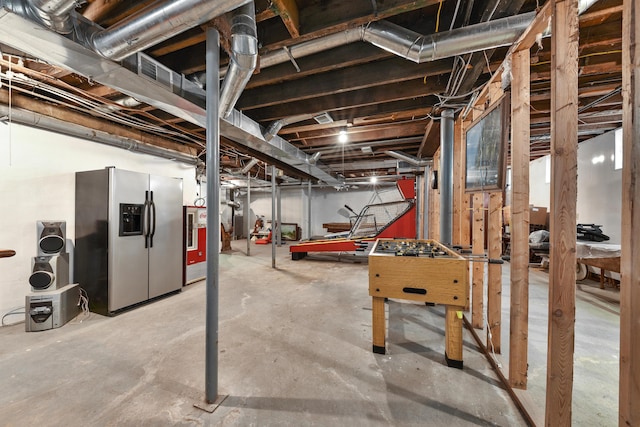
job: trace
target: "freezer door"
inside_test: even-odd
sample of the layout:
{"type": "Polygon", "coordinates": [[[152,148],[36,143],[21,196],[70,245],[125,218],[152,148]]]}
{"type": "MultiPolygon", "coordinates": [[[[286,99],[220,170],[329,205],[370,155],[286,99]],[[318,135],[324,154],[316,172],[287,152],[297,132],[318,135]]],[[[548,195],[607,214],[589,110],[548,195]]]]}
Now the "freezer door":
{"type": "Polygon", "coordinates": [[[182,288],[182,241],[183,237],[182,220],[182,179],[172,178],[151,175],[150,180],[151,197],[153,201],[151,212],[152,222],[150,226],[149,273],[149,298],[153,298],[182,288]]]}
{"type": "Polygon", "coordinates": [[[148,251],[145,247],[145,235],[133,233],[121,235],[122,224],[120,218],[127,209],[122,209],[121,205],[128,206],[140,206],[145,204],[145,193],[149,187],[149,175],[135,172],[110,168],[109,217],[109,311],[113,312],[148,299],[148,251]]]}

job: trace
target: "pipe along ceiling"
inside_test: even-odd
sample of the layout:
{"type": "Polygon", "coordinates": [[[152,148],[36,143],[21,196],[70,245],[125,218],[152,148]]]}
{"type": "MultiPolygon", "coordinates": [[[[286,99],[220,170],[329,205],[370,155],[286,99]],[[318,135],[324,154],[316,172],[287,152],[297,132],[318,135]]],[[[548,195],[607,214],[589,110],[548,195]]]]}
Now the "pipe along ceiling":
{"type": "MultiPolygon", "coordinates": [[[[232,31],[231,40],[230,65],[226,70],[221,90],[221,134],[252,149],[264,152],[278,161],[287,163],[305,175],[333,185],[339,182],[314,164],[307,155],[278,137],[272,137],[277,131],[275,127],[266,132],[255,122],[233,109],[256,66],[258,58],[258,45],[253,1],[241,0],[206,1],[202,0],[181,0],[156,2],[107,29],[100,28],[72,10],[81,3],[74,0],[0,0],[4,10],[0,12],[0,40],[10,46],[119,90],[139,100],[189,121],[204,126],[206,114],[202,106],[204,95],[202,90],[191,89],[191,93],[196,95],[196,101],[161,93],[156,86],[146,87],[115,80],[125,78],[122,73],[112,72],[116,77],[106,75],[120,66],[112,63],[107,66],[94,55],[88,54],[84,50],[89,49],[109,61],[122,61],[145,49],[195,26],[222,15],[228,20],[232,31]],[[39,23],[61,35],[77,32],[73,37],[64,36],[64,42],[53,37],[42,37],[43,46],[37,47],[24,38],[30,27],[16,21],[14,15],[39,23]],[[90,73],[94,69],[99,71],[94,75],[90,73]],[[55,46],[54,52],[46,48],[55,46]]],[[[532,12],[429,35],[421,35],[384,20],[289,47],[287,52],[279,50],[260,57],[261,68],[267,67],[349,43],[365,41],[409,60],[419,63],[509,45],[524,31],[536,14],[532,12]]],[[[200,74],[190,77],[195,82],[203,81],[200,74]]]]}

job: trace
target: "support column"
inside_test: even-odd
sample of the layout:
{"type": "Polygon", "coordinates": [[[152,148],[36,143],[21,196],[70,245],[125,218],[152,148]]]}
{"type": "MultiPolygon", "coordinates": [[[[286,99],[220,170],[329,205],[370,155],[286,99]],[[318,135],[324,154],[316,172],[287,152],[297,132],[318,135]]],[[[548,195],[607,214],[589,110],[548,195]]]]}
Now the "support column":
{"type": "Polygon", "coordinates": [[[422,204],[423,208],[422,215],[421,233],[420,236],[421,239],[429,239],[429,228],[430,226],[429,221],[430,209],[429,211],[430,203],[430,196],[429,189],[431,185],[431,174],[434,166],[426,166],[424,169],[424,177],[422,191],[423,197],[422,204]]]}
{"type": "Polygon", "coordinates": [[[446,245],[452,243],[453,200],[453,158],[454,136],[454,114],[453,110],[444,110],[441,114],[441,156],[439,178],[439,184],[441,201],[440,206],[440,242],[446,245]]]}
{"type": "Polygon", "coordinates": [[[278,247],[282,246],[282,235],[281,231],[282,227],[282,220],[281,197],[281,187],[279,184],[277,187],[277,221],[276,232],[277,230],[276,237],[277,245],[278,247]]]}
{"type": "Polygon", "coordinates": [[[272,165],[271,170],[272,196],[272,201],[271,205],[272,209],[271,214],[271,236],[272,258],[272,268],[276,268],[276,232],[277,234],[276,225],[276,169],[275,165],[272,165]]]}
{"type": "MultiPolygon", "coordinates": [[[[502,281],[502,268],[501,264],[489,262],[488,267],[487,304],[487,348],[497,354],[501,354],[501,335],[502,281]]],[[[502,191],[499,192],[492,192],[489,197],[488,222],[488,242],[487,253],[490,260],[499,260],[502,252],[502,212],[503,202],[502,191]]]]}
{"type": "Polygon", "coordinates": [[[529,213],[530,113],[530,62],[529,49],[513,52],[512,59],[512,84],[511,101],[512,115],[511,119],[512,135],[512,187],[510,237],[510,324],[509,361],[509,381],[512,387],[526,389],[528,365],[528,324],[529,302],[529,248],[528,244],[529,228],[529,213]]]}
{"type": "Polygon", "coordinates": [[[312,236],[311,224],[312,218],[312,213],[311,215],[312,207],[312,183],[310,179],[308,182],[308,188],[307,201],[308,205],[307,210],[307,238],[310,240],[312,236]]]}
{"type": "Polygon", "coordinates": [[[453,182],[453,208],[452,231],[452,243],[455,245],[465,245],[461,237],[462,223],[462,215],[465,179],[464,163],[462,154],[463,152],[464,138],[462,118],[458,118],[454,124],[453,182]]]}
{"type": "Polygon", "coordinates": [[[252,230],[250,218],[251,218],[251,174],[249,171],[247,174],[247,215],[246,219],[247,223],[246,228],[247,226],[247,248],[246,255],[250,257],[250,252],[251,234],[252,230]]]}
{"type": "Polygon", "coordinates": [[[219,58],[220,44],[218,31],[209,27],[206,34],[206,152],[207,198],[207,236],[206,245],[207,255],[206,266],[207,272],[206,277],[205,374],[205,399],[207,403],[214,403],[218,395],[218,317],[219,295],[219,263],[220,241],[220,176],[219,172],[220,146],[219,119],[219,58]]]}
{"type": "Polygon", "coordinates": [[[578,119],[578,45],[579,39],[578,16],[578,0],[553,0],[551,62],[551,135],[550,238],[549,303],[548,347],[545,422],[547,426],[571,426],[575,323],[576,231],[578,119]]]}
{"type": "Polygon", "coordinates": [[[424,177],[416,173],[415,178],[415,207],[416,211],[415,216],[415,234],[414,238],[420,239],[421,231],[421,223],[422,211],[423,209],[421,205],[422,199],[421,188],[424,178],[424,177]]]}
{"type": "Polygon", "coordinates": [[[640,339],[640,264],[638,260],[640,256],[640,208],[636,205],[640,198],[640,10],[637,0],[624,0],[623,5],[622,43],[623,87],[623,126],[622,215],[620,306],[620,374],[619,401],[619,426],[640,425],[640,339]]]}
{"type": "MultiPolygon", "coordinates": [[[[471,262],[472,274],[472,326],[477,329],[483,329],[484,325],[484,263],[480,262],[471,262]]],[[[473,224],[472,247],[472,254],[478,257],[484,256],[484,238],[485,234],[484,223],[484,193],[473,193],[473,224]]]]}

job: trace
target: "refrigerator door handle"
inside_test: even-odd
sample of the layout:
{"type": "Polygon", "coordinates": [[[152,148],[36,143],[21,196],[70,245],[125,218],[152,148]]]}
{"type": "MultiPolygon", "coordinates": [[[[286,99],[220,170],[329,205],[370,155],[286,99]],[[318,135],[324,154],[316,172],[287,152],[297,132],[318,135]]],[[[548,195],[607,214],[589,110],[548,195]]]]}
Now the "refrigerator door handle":
{"type": "Polygon", "coordinates": [[[153,248],[153,238],[155,234],[156,228],[156,206],[153,200],[153,191],[151,191],[150,194],[150,200],[151,214],[150,216],[152,220],[151,223],[151,229],[149,235],[149,246],[153,248]]]}
{"type": "Polygon", "coordinates": [[[149,195],[149,191],[145,191],[145,197],[143,217],[143,234],[145,238],[145,248],[149,248],[149,242],[150,220],[150,208],[149,195]]]}

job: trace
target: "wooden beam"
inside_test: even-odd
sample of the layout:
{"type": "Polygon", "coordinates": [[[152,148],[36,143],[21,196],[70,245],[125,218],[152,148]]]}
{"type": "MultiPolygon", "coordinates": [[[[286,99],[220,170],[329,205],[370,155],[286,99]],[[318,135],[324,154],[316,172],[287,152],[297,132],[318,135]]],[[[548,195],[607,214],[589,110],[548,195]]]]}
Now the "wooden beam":
{"type": "Polygon", "coordinates": [[[533,21],[525,31],[515,42],[510,51],[513,52],[524,50],[528,51],[536,42],[538,34],[543,33],[549,25],[549,20],[551,16],[552,10],[551,2],[547,2],[537,13],[533,21]]]}
{"type": "MultiPolygon", "coordinates": [[[[453,159],[453,207],[452,230],[452,245],[461,245],[466,244],[461,241],[461,224],[463,204],[465,175],[464,167],[465,163],[461,154],[463,145],[465,141],[464,139],[463,124],[462,120],[459,119],[454,122],[454,136],[453,159]]],[[[418,152],[418,157],[421,157],[422,143],[418,152]]],[[[429,122],[431,126],[433,121],[429,122]]]]}
{"type": "Polygon", "coordinates": [[[640,339],[640,262],[640,241],[637,237],[640,232],[640,208],[637,203],[640,199],[640,6],[636,0],[624,0],[623,25],[623,124],[622,217],[620,305],[620,374],[619,397],[619,426],[640,425],[640,339]]]}
{"type": "Polygon", "coordinates": [[[104,27],[108,27],[116,23],[125,19],[129,16],[142,10],[157,0],[139,0],[134,2],[119,0],[106,0],[103,8],[96,17],[95,22],[104,27]],[[113,3],[113,5],[107,4],[105,3],[113,3]]]}
{"type": "MultiPolygon", "coordinates": [[[[424,122],[397,124],[392,123],[386,126],[376,126],[374,130],[366,131],[359,131],[358,127],[348,128],[347,133],[349,143],[365,142],[369,142],[373,140],[378,140],[416,136],[418,137],[424,127],[424,122]]],[[[288,141],[305,140],[309,146],[333,145],[337,142],[338,136],[338,130],[335,130],[327,136],[299,135],[295,138],[289,138],[288,141]]]]}
{"type": "Polygon", "coordinates": [[[89,3],[83,12],[83,16],[92,21],[98,22],[108,15],[114,9],[124,2],[121,0],[95,0],[89,3]]]}
{"type": "Polygon", "coordinates": [[[278,14],[282,20],[292,38],[296,38],[300,36],[299,29],[300,24],[298,7],[295,0],[273,0],[273,5],[276,9],[278,14]]]}
{"type": "Polygon", "coordinates": [[[417,191],[419,204],[418,209],[419,214],[417,234],[417,239],[425,239],[427,232],[424,227],[425,219],[428,214],[428,205],[425,201],[425,196],[427,193],[427,182],[429,177],[424,174],[421,175],[422,179],[418,179],[417,191]]]}
{"type": "MultiPolygon", "coordinates": [[[[532,23],[529,26],[511,46],[505,58],[509,58],[512,52],[520,50],[529,50],[534,43],[536,42],[537,34],[543,31],[547,27],[549,18],[551,15],[551,9],[550,2],[547,2],[538,12],[532,23]]],[[[501,75],[504,69],[505,63],[504,61],[496,71],[495,71],[483,89],[478,94],[476,104],[481,100],[485,99],[491,86],[491,83],[497,80],[501,79],[501,75]]]]}
{"type": "Polygon", "coordinates": [[[280,49],[285,46],[289,46],[330,34],[341,32],[359,25],[364,25],[370,22],[388,18],[399,14],[437,5],[440,0],[387,0],[379,3],[377,13],[367,13],[366,9],[371,12],[370,2],[347,2],[340,0],[315,2],[300,11],[300,22],[305,31],[296,39],[286,39],[265,46],[261,53],[263,54],[267,52],[280,49]]]}
{"type": "Polygon", "coordinates": [[[596,21],[592,25],[596,25],[604,21],[610,17],[615,14],[621,13],[623,6],[621,5],[611,7],[602,9],[597,11],[589,12],[580,15],[580,20],[581,24],[584,22],[589,22],[596,21]]]}
{"type": "Polygon", "coordinates": [[[421,143],[418,150],[417,155],[418,158],[422,158],[423,152],[427,141],[429,137],[433,127],[434,121],[432,118],[427,124],[421,143]]]}
{"type": "Polygon", "coordinates": [[[547,426],[571,426],[573,366],[575,331],[576,230],[578,118],[578,0],[552,0],[552,41],[551,144],[550,227],[549,314],[549,322],[545,422],[547,426]]]}
{"type": "MultiPolygon", "coordinates": [[[[439,241],[440,235],[440,193],[439,189],[434,189],[430,186],[429,191],[429,216],[428,226],[429,230],[427,238],[439,241]]],[[[433,157],[433,170],[437,172],[438,176],[438,182],[440,179],[440,149],[439,147],[433,157]]],[[[439,182],[437,187],[439,188],[439,182]]]]}
{"type": "MultiPolygon", "coordinates": [[[[141,143],[168,149],[192,155],[197,155],[197,150],[186,145],[167,140],[163,138],[134,129],[126,127],[114,125],[113,123],[84,114],[55,106],[27,97],[13,93],[11,96],[11,102],[12,106],[30,111],[67,122],[75,124],[99,131],[106,132],[118,136],[132,139],[141,143]]],[[[0,90],[0,104],[9,104],[9,97],[8,92],[4,90],[0,90]]]]}
{"type": "Polygon", "coordinates": [[[264,10],[259,12],[256,12],[256,22],[262,22],[277,16],[276,12],[273,7],[272,5],[271,5],[264,10]]]}
{"type": "MultiPolygon", "coordinates": [[[[280,105],[273,105],[268,107],[252,110],[249,116],[258,121],[269,120],[269,121],[297,114],[313,114],[328,111],[339,110],[405,100],[416,100],[420,98],[424,98],[436,93],[441,93],[445,89],[446,81],[439,81],[429,82],[425,85],[422,79],[417,79],[412,81],[372,87],[325,96],[316,99],[295,101],[280,105]]],[[[374,108],[383,108],[383,106],[377,106],[374,108]]]]}
{"type": "Polygon", "coordinates": [[[530,58],[528,50],[520,50],[512,54],[511,127],[512,140],[511,144],[512,188],[510,235],[510,330],[509,353],[509,382],[513,388],[526,389],[528,365],[528,324],[529,302],[529,248],[528,244],[529,228],[529,208],[530,118],[529,81],[530,69],[530,58]]]}
{"type": "MultiPolygon", "coordinates": [[[[484,264],[481,262],[472,262],[472,268],[473,272],[472,277],[472,299],[471,303],[472,311],[472,324],[475,329],[483,329],[484,323],[484,264]]],[[[472,254],[478,256],[484,256],[485,252],[484,243],[485,234],[484,193],[473,193],[473,220],[472,243],[472,254]]]]}
{"type": "Polygon", "coordinates": [[[347,91],[352,91],[411,81],[416,85],[424,90],[438,84],[436,76],[450,72],[452,60],[443,60],[421,64],[414,64],[400,58],[391,58],[385,60],[346,69],[341,69],[306,77],[307,78],[254,89],[245,90],[238,104],[238,108],[242,110],[261,108],[284,103],[310,99],[314,100],[319,97],[336,94],[347,91]]]}
{"type": "MultiPolygon", "coordinates": [[[[489,262],[488,267],[487,304],[487,347],[497,354],[501,354],[501,341],[502,277],[502,269],[500,264],[489,262]]],[[[488,259],[493,260],[500,259],[502,252],[502,224],[503,202],[502,191],[492,192],[489,196],[488,219],[488,259]]]]}
{"type": "MultiPolygon", "coordinates": [[[[246,86],[245,90],[304,78],[313,75],[387,59],[392,58],[391,54],[373,45],[363,43],[355,51],[353,45],[346,45],[334,48],[329,51],[320,52],[315,54],[296,58],[300,71],[296,69],[290,61],[260,69],[260,74],[254,74],[246,86]]],[[[402,66],[400,61],[397,66],[402,66]]],[[[404,64],[408,63],[404,59],[404,64]]]]}

